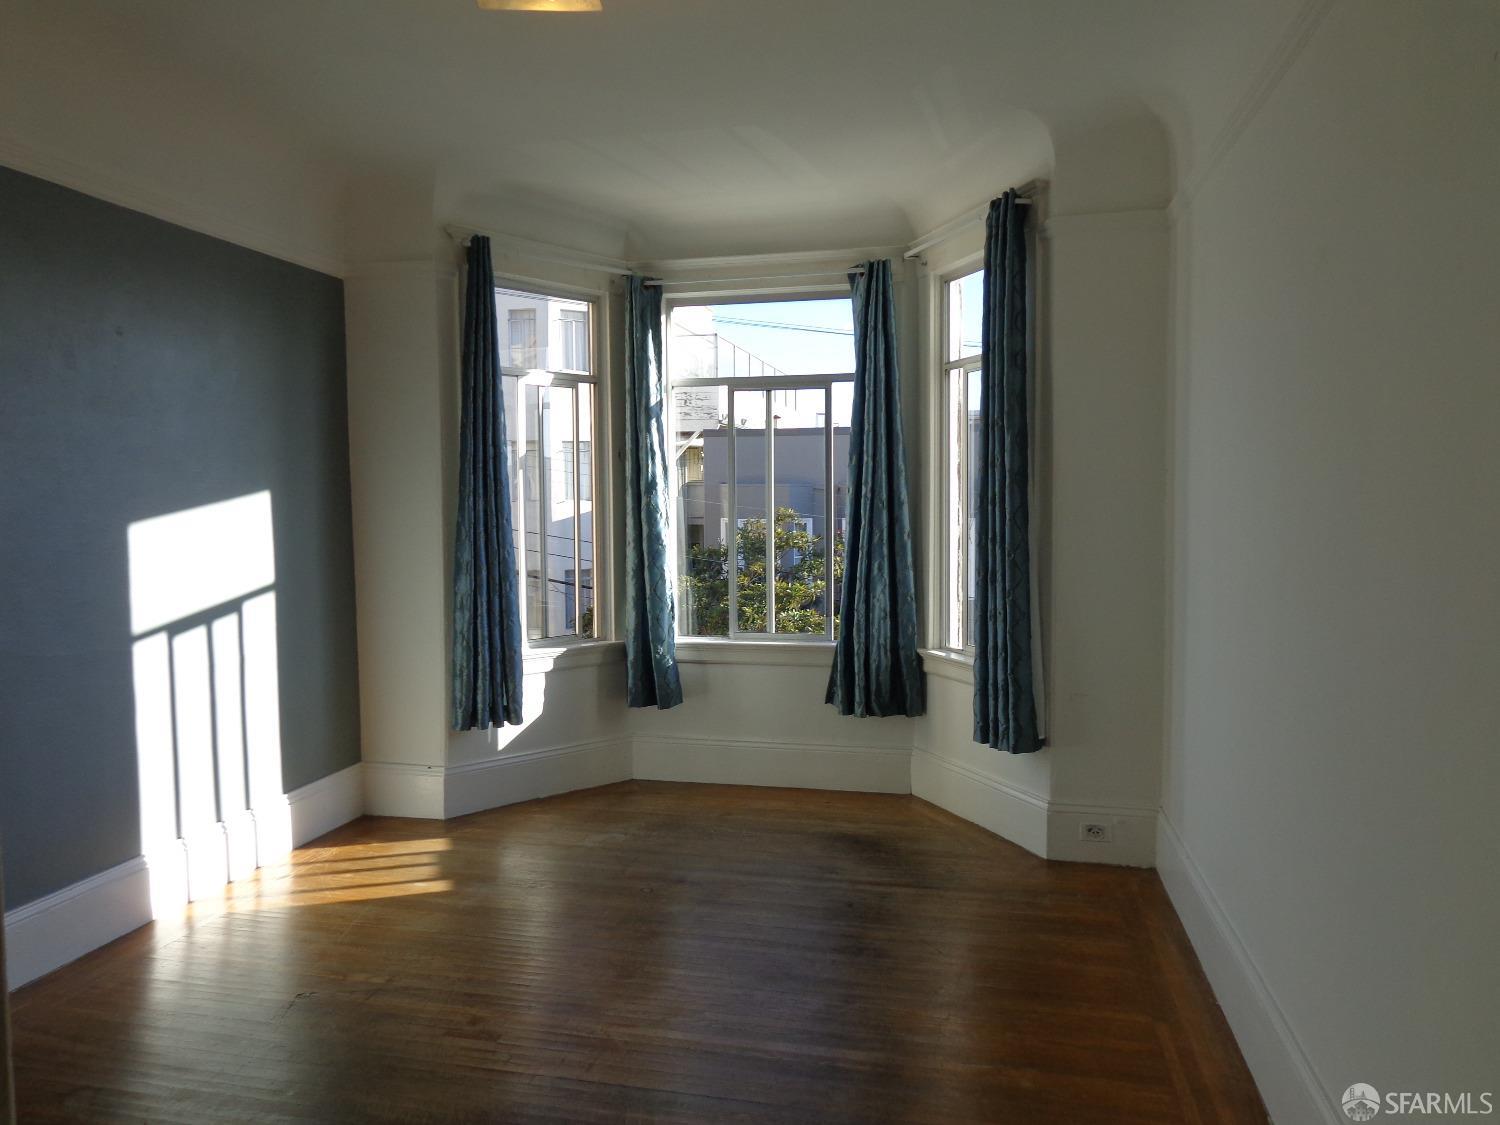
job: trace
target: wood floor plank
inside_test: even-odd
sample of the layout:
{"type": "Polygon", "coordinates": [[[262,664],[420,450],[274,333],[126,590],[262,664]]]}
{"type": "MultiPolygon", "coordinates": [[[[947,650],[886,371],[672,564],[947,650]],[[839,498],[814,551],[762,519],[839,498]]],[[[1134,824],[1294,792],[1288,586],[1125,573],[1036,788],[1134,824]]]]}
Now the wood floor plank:
{"type": "Polygon", "coordinates": [[[168,923],[157,922],[14,994],[15,1091],[22,1121],[993,1122],[1140,1125],[1265,1121],[1253,1084],[1154,872],[1046,862],[912,797],[632,782],[436,823],[365,817],[168,923]]]}

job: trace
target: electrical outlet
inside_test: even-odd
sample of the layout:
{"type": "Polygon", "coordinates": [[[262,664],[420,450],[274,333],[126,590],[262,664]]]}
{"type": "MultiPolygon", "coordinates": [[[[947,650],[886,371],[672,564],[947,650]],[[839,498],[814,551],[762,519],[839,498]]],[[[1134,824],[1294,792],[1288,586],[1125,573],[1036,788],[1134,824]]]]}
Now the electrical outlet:
{"type": "Polygon", "coordinates": [[[1082,823],[1080,827],[1080,838],[1085,841],[1103,843],[1112,842],[1113,834],[1111,825],[1100,823],[1082,823]]]}

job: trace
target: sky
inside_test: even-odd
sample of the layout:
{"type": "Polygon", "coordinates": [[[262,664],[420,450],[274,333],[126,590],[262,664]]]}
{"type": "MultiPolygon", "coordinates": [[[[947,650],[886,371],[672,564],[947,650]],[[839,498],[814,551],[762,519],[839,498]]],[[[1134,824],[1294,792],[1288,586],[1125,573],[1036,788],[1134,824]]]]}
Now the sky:
{"type": "Polygon", "coordinates": [[[788,374],[851,374],[854,362],[852,307],[848,298],[794,301],[743,303],[709,306],[716,333],[788,374]]]}

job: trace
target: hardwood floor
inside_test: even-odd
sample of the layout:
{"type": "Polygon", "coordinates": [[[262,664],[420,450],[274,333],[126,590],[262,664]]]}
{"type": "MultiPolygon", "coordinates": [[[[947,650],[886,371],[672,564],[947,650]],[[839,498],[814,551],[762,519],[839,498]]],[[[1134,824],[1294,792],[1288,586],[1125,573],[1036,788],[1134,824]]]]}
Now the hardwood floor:
{"type": "Polygon", "coordinates": [[[631,782],[442,822],[366,818],[344,827],[176,924],[155,923],[14,994],[15,1084],[20,1121],[992,1122],[1120,1125],[1265,1121],[1255,1089],[1154,872],[1046,862],[913,797],[631,782]]]}

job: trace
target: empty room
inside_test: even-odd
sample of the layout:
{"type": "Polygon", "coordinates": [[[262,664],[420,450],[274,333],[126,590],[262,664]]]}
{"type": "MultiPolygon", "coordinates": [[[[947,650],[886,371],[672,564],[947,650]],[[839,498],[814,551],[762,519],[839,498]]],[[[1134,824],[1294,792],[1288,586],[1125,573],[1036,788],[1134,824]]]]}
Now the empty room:
{"type": "Polygon", "coordinates": [[[0,0],[0,1122],[660,1122],[1185,1125],[1492,1119],[1500,1099],[1500,758],[1500,2],[1457,0],[0,0]]]}

